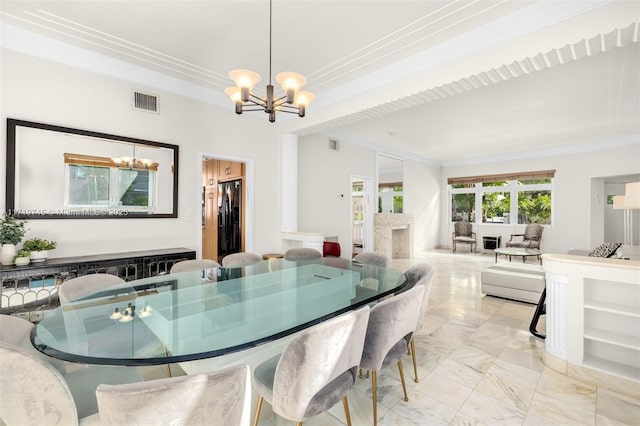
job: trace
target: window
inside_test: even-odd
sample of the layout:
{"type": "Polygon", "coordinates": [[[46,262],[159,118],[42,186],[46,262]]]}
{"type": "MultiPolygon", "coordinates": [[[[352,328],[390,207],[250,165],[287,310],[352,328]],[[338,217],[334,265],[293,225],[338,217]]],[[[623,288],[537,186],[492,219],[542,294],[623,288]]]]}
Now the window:
{"type": "Polygon", "coordinates": [[[110,158],[92,157],[76,154],[65,154],[66,172],[67,177],[65,207],[70,208],[77,208],[120,209],[134,211],[153,211],[155,206],[155,178],[157,167],[152,163],[145,165],[136,163],[128,167],[118,167],[110,158]]]}
{"type": "Polygon", "coordinates": [[[494,224],[508,224],[512,223],[523,224],[534,223],[551,224],[552,203],[552,180],[555,171],[542,171],[512,174],[455,178],[449,178],[451,201],[451,222],[462,221],[477,222],[475,211],[482,211],[481,223],[494,224]]]}

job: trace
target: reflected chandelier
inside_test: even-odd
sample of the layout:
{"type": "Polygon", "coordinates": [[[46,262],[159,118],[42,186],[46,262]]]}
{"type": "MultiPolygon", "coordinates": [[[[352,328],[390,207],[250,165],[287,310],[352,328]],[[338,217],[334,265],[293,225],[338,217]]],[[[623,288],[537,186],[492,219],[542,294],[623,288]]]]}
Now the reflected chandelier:
{"type": "Polygon", "coordinates": [[[301,74],[294,72],[281,72],[276,75],[276,80],[281,86],[286,95],[275,99],[274,94],[274,87],[271,82],[272,18],[272,0],[270,0],[269,21],[269,83],[266,87],[266,98],[259,97],[250,92],[261,79],[260,75],[252,71],[240,69],[236,69],[229,72],[229,76],[234,82],[236,86],[226,88],[225,92],[235,104],[235,112],[240,115],[245,111],[263,111],[269,115],[269,122],[275,122],[277,112],[297,113],[299,117],[304,117],[306,108],[316,95],[311,92],[300,90],[306,82],[306,78],[301,74]]]}

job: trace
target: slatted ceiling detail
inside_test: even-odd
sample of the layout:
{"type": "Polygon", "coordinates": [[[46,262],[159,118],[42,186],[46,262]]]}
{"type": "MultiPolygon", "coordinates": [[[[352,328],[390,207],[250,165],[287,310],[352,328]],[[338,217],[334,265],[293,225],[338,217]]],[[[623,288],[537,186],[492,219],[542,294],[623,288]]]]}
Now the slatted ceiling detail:
{"type": "Polygon", "coordinates": [[[640,40],[640,23],[635,23],[623,29],[617,29],[603,35],[598,35],[589,39],[584,39],[572,44],[530,57],[480,73],[380,105],[349,115],[340,117],[330,121],[302,129],[299,134],[306,135],[331,129],[336,127],[353,124],[367,119],[379,117],[383,115],[441,99],[478,88],[487,86],[538,71],[611,50],[617,47],[623,47],[640,40]]]}
{"type": "Polygon", "coordinates": [[[537,171],[513,173],[475,176],[448,178],[448,185],[461,184],[472,184],[484,182],[494,182],[514,180],[525,180],[538,179],[553,178],[555,174],[555,170],[545,170],[541,171],[537,171]]]}

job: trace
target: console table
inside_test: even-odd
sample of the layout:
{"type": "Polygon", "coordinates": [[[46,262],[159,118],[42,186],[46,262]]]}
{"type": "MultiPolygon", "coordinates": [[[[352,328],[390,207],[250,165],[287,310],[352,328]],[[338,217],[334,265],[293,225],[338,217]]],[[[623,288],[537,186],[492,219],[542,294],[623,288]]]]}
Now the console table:
{"type": "Polygon", "coordinates": [[[196,251],[186,248],[162,249],[59,258],[52,258],[40,263],[18,266],[13,265],[0,267],[0,314],[17,314],[33,321],[39,320],[44,310],[58,306],[57,289],[65,280],[93,273],[107,273],[116,275],[127,281],[145,278],[168,273],[173,263],[196,258],[196,251]]]}

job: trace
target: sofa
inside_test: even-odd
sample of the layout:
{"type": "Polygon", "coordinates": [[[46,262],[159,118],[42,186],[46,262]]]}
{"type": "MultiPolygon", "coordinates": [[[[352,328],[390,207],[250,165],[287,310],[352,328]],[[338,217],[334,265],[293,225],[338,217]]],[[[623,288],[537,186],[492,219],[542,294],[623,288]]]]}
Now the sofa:
{"type": "Polygon", "coordinates": [[[628,245],[617,243],[612,243],[604,243],[592,250],[584,249],[570,249],[566,254],[574,255],[591,256],[640,261],[640,245],[628,245]]]}

